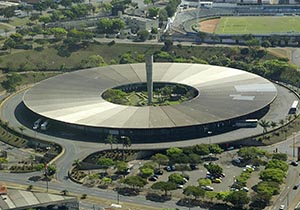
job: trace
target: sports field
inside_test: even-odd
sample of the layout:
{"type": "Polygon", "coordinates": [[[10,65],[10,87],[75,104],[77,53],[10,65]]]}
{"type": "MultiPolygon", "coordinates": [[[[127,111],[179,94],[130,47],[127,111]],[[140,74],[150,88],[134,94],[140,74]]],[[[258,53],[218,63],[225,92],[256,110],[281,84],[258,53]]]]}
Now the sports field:
{"type": "Polygon", "coordinates": [[[289,33],[300,32],[300,16],[246,16],[240,17],[221,17],[216,24],[215,34],[260,34],[281,33],[289,33]]]}

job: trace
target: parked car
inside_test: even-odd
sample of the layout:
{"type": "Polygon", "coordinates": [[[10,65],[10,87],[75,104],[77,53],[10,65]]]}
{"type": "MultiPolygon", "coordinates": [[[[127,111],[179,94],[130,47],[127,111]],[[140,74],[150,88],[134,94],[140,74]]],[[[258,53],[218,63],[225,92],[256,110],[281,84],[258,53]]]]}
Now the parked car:
{"type": "Polygon", "coordinates": [[[298,188],[300,184],[296,184],[293,188],[294,190],[298,189],[298,188]]]}
{"type": "Polygon", "coordinates": [[[285,205],[280,205],[280,206],[279,210],[284,210],[285,209],[285,205]]]}
{"type": "Polygon", "coordinates": [[[197,170],[198,168],[197,164],[190,164],[191,171],[192,170],[197,170]]]}
{"type": "Polygon", "coordinates": [[[245,187],[243,187],[240,189],[246,192],[249,192],[249,188],[245,187]]]}
{"type": "Polygon", "coordinates": [[[150,181],[157,181],[158,177],[154,176],[152,176],[147,179],[150,181]]]}
{"type": "Polygon", "coordinates": [[[291,164],[293,166],[298,166],[298,162],[294,161],[292,161],[291,164]]]}
{"type": "Polygon", "coordinates": [[[211,181],[214,183],[221,183],[223,181],[219,178],[216,178],[211,181]]]}
{"type": "Polygon", "coordinates": [[[156,175],[163,175],[163,170],[157,169],[154,171],[155,176],[156,175]]]}
{"type": "Polygon", "coordinates": [[[183,185],[178,184],[177,187],[179,189],[183,189],[183,185]]]}
{"type": "Polygon", "coordinates": [[[201,186],[201,188],[207,191],[213,191],[215,189],[211,186],[201,186]]]}

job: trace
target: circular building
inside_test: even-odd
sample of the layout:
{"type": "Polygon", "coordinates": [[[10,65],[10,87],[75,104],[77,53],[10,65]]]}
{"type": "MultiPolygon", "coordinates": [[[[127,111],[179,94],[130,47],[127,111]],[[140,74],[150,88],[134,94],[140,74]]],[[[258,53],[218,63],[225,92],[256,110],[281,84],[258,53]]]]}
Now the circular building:
{"type": "Polygon", "coordinates": [[[133,90],[146,83],[146,68],[144,63],[139,64],[117,65],[81,70],[57,76],[41,82],[24,93],[23,102],[27,108],[51,124],[60,125],[77,129],[81,132],[100,134],[104,136],[110,134],[127,136],[136,141],[141,140],[148,141],[186,139],[204,136],[213,133],[220,133],[234,129],[233,125],[237,120],[250,118],[260,119],[266,112],[270,104],[277,97],[277,89],[271,82],[257,75],[236,69],[224,67],[198,64],[166,63],[153,63],[153,84],[181,84],[190,88],[195,93],[191,99],[174,105],[154,106],[133,106],[111,103],[103,98],[103,94],[111,88],[122,87],[123,90],[133,90]]]}

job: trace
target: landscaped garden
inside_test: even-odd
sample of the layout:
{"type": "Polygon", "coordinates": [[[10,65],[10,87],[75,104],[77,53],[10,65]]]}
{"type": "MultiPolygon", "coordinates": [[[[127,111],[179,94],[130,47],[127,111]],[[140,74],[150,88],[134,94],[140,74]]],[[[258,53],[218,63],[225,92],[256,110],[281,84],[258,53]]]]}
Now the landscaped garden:
{"type": "MultiPolygon", "coordinates": [[[[198,91],[188,86],[180,84],[167,83],[163,83],[153,82],[153,99],[151,105],[156,106],[170,105],[174,105],[182,103],[182,102],[190,100],[195,97],[198,93],[198,91]]],[[[148,105],[148,99],[147,88],[146,83],[141,83],[135,84],[126,85],[107,90],[102,95],[103,98],[110,102],[123,105],[138,106],[143,106],[148,105]]]]}

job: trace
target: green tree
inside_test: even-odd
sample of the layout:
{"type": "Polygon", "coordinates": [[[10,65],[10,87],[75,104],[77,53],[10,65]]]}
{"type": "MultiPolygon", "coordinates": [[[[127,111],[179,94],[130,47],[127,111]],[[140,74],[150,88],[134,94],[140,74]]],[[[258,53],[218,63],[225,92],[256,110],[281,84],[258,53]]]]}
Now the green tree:
{"type": "Polygon", "coordinates": [[[21,132],[21,140],[23,141],[24,132],[25,128],[24,126],[20,126],[18,127],[21,132]]]}
{"type": "Polygon", "coordinates": [[[269,121],[267,121],[262,119],[262,120],[259,121],[259,125],[263,128],[263,133],[266,133],[268,128],[270,127],[270,125],[269,121]]]}
{"type": "Polygon", "coordinates": [[[267,163],[266,168],[267,169],[271,168],[280,169],[285,172],[288,170],[288,164],[284,161],[276,159],[273,159],[271,160],[267,163]]]}
{"type": "Polygon", "coordinates": [[[83,68],[89,68],[103,66],[107,65],[104,60],[102,56],[98,55],[92,55],[87,58],[82,60],[80,64],[80,67],[83,68]]]}
{"type": "Polygon", "coordinates": [[[149,34],[148,30],[139,30],[137,33],[137,39],[140,41],[145,41],[149,38],[150,32],[149,34]]]}
{"type": "Polygon", "coordinates": [[[178,173],[172,173],[174,174],[170,174],[168,180],[170,182],[172,182],[176,184],[183,184],[184,182],[183,177],[184,179],[183,175],[182,175],[178,173]]]}
{"type": "Polygon", "coordinates": [[[243,158],[246,163],[252,163],[250,162],[260,157],[263,157],[266,153],[267,152],[263,150],[256,147],[245,147],[241,148],[238,152],[238,155],[243,158]]]}
{"type": "Polygon", "coordinates": [[[107,144],[110,144],[111,148],[111,152],[113,148],[113,144],[117,142],[117,138],[114,136],[110,134],[109,134],[104,141],[106,145],[107,144]]]}
{"type": "Polygon", "coordinates": [[[272,159],[275,159],[283,161],[287,161],[287,157],[288,159],[287,154],[283,153],[274,153],[272,157],[272,159]]]}
{"type": "Polygon", "coordinates": [[[98,159],[97,164],[103,167],[103,168],[107,168],[114,165],[114,161],[110,158],[104,158],[102,157],[98,159]]]}
{"type": "Polygon", "coordinates": [[[250,198],[247,196],[247,192],[246,192],[242,190],[240,191],[235,191],[231,192],[228,196],[225,197],[224,201],[229,202],[235,206],[236,207],[240,209],[244,207],[243,206],[249,203],[250,202],[250,198]]]}
{"type": "Polygon", "coordinates": [[[154,170],[151,168],[142,168],[140,169],[141,175],[143,178],[147,178],[153,175],[154,174],[154,170]]]}
{"type": "Polygon", "coordinates": [[[212,184],[212,181],[209,179],[205,178],[201,178],[198,180],[199,186],[208,186],[212,184]]]}
{"type": "Polygon", "coordinates": [[[160,9],[156,7],[152,7],[148,9],[148,16],[152,18],[155,17],[157,17],[159,13],[159,11],[160,9]]]}
{"type": "Polygon", "coordinates": [[[171,182],[165,182],[162,181],[154,183],[151,187],[153,189],[160,190],[165,192],[165,196],[167,196],[168,191],[175,190],[177,187],[175,183],[171,182]]]}
{"type": "Polygon", "coordinates": [[[211,163],[206,165],[205,164],[205,168],[209,171],[207,172],[210,172],[210,174],[215,175],[221,174],[223,171],[222,167],[216,164],[211,163]]]}
{"type": "Polygon", "coordinates": [[[123,161],[117,161],[116,164],[117,172],[119,173],[123,173],[128,167],[128,163],[127,163],[123,161]]]}
{"type": "Polygon", "coordinates": [[[199,144],[194,147],[194,152],[199,155],[208,155],[210,153],[210,149],[208,144],[199,144]]]}
{"type": "Polygon", "coordinates": [[[168,156],[165,155],[160,153],[157,153],[151,157],[151,160],[159,164],[159,168],[161,168],[161,165],[165,165],[167,164],[169,160],[168,156]]]}
{"type": "Polygon", "coordinates": [[[14,15],[14,10],[17,9],[13,6],[11,6],[9,7],[3,8],[2,11],[2,15],[6,18],[7,18],[8,21],[11,17],[15,16],[14,15]]]}
{"type": "Polygon", "coordinates": [[[175,147],[171,147],[173,148],[169,148],[166,152],[168,156],[170,156],[182,154],[183,150],[179,148],[175,147]]]}
{"type": "Polygon", "coordinates": [[[10,73],[12,74],[7,75],[7,80],[6,80],[2,82],[2,86],[9,92],[11,92],[15,91],[17,86],[21,83],[22,79],[22,78],[19,74],[15,73],[10,73]]]}
{"type": "Polygon", "coordinates": [[[127,177],[122,181],[123,183],[128,185],[134,188],[138,187],[139,188],[143,187],[147,184],[147,180],[146,180],[143,178],[139,176],[129,176],[127,177]]]}
{"type": "Polygon", "coordinates": [[[55,38],[60,40],[66,37],[67,33],[67,32],[64,28],[60,28],[58,27],[56,28],[52,28],[51,31],[53,34],[55,38]]]}
{"type": "Polygon", "coordinates": [[[280,169],[272,168],[270,168],[265,170],[261,172],[260,173],[260,179],[262,179],[264,181],[272,181],[280,183],[282,183],[286,175],[286,173],[280,169]]]}
{"type": "Polygon", "coordinates": [[[207,147],[209,147],[209,152],[215,154],[221,154],[224,150],[217,144],[211,144],[207,147]]]}
{"type": "Polygon", "coordinates": [[[79,159],[75,159],[73,162],[73,164],[77,170],[78,169],[81,167],[82,163],[83,162],[79,159]]]}
{"type": "Polygon", "coordinates": [[[183,194],[187,196],[190,196],[191,195],[195,197],[195,199],[198,199],[200,197],[204,197],[205,193],[205,190],[197,186],[188,186],[183,190],[183,194]]]}
{"type": "Polygon", "coordinates": [[[121,136],[122,146],[122,157],[124,161],[125,157],[125,147],[127,148],[131,146],[131,141],[129,137],[127,136],[121,136]]]}

